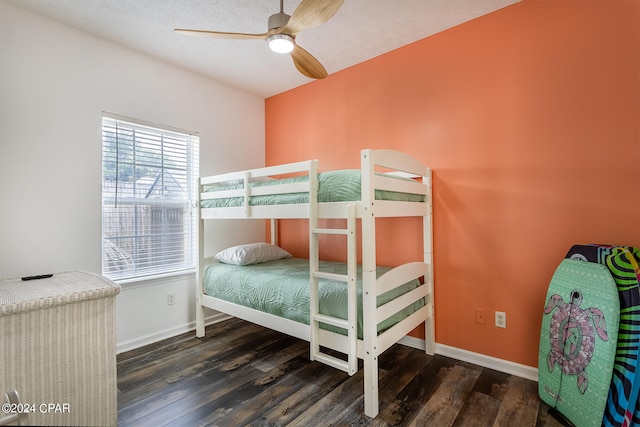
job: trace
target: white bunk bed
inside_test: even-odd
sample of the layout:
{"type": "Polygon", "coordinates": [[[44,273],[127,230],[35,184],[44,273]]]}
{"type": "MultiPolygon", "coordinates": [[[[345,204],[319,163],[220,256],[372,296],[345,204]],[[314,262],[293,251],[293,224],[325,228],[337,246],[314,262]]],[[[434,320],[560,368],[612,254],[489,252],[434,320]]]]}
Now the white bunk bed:
{"type": "Polygon", "coordinates": [[[196,298],[196,336],[201,337],[205,334],[204,307],[218,311],[309,341],[311,359],[325,363],[353,375],[358,369],[357,359],[363,359],[365,415],[374,418],[378,413],[378,356],[420,324],[425,322],[425,352],[434,354],[432,218],[431,170],[412,157],[398,151],[365,149],[361,151],[360,201],[318,202],[318,162],[314,160],[199,178],[199,261],[196,298]],[[229,218],[270,219],[272,243],[277,244],[277,219],[294,218],[306,218],[309,222],[309,263],[310,323],[306,324],[252,309],[205,294],[203,281],[206,266],[205,255],[204,221],[229,218]],[[376,271],[376,217],[422,217],[424,259],[397,266],[378,278],[376,271]],[[341,275],[320,271],[318,237],[322,234],[341,234],[347,237],[347,275],[341,275]],[[348,315],[346,320],[319,313],[318,283],[325,279],[344,281],[348,291],[348,315]],[[357,268],[356,223],[359,218],[362,224],[361,280],[362,284],[362,331],[360,339],[356,331],[356,297],[357,268]],[[281,204],[253,205],[253,198],[291,193],[306,194],[304,202],[281,204]],[[377,324],[417,301],[424,301],[424,305],[393,326],[378,334],[377,324]],[[377,297],[414,279],[420,279],[420,286],[378,307],[377,297]],[[412,201],[379,200],[376,196],[378,190],[420,196],[412,201]],[[346,219],[346,228],[318,228],[318,219],[346,219]],[[269,185],[251,185],[274,176],[281,176],[302,175],[308,178],[293,182],[289,180],[269,182],[269,185]],[[238,206],[226,207],[202,207],[206,202],[235,197],[238,206]],[[335,350],[346,355],[345,360],[322,352],[322,347],[335,350]],[[347,334],[332,332],[322,328],[321,324],[343,328],[347,334]],[[219,189],[220,185],[234,181],[243,184],[230,189],[219,189]],[[217,186],[216,191],[206,191],[217,186]]]}

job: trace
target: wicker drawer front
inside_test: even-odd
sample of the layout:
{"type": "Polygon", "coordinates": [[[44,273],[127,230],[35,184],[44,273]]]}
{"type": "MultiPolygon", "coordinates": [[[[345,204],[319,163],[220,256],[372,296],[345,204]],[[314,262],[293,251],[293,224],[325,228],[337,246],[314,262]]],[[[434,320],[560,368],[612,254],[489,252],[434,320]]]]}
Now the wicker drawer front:
{"type": "Polygon", "coordinates": [[[98,425],[102,426],[117,425],[117,395],[115,339],[115,296],[119,291],[119,287],[102,277],[80,272],[56,274],[53,279],[46,279],[30,282],[0,281],[0,392],[15,390],[19,392],[22,404],[36,410],[28,414],[28,425],[98,425]]]}

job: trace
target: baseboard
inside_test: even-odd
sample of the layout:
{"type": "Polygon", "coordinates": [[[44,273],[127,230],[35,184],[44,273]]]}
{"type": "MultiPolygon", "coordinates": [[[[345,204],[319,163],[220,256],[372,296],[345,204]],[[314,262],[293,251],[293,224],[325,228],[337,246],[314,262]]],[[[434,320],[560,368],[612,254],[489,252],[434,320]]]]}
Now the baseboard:
{"type": "MultiPolygon", "coordinates": [[[[195,321],[193,321],[188,323],[160,331],[116,344],[116,353],[119,354],[128,351],[169,338],[185,333],[190,332],[195,330],[195,321]]],[[[205,318],[205,324],[208,325],[228,319],[231,316],[221,313],[217,313],[205,318]]]]}
{"type": "MultiPolygon", "coordinates": [[[[445,356],[455,359],[491,369],[537,382],[538,380],[538,369],[532,367],[474,352],[442,344],[436,343],[436,353],[445,356]]],[[[416,349],[425,350],[425,344],[423,339],[406,336],[399,341],[399,343],[416,349]]]]}

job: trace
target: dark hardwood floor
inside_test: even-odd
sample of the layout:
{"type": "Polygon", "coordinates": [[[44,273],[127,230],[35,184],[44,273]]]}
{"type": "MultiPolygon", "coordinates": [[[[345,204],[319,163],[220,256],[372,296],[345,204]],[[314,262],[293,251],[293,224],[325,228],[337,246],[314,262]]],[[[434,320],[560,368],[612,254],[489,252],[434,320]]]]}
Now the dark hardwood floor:
{"type": "Polygon", "coordinates": [[[308,361],[308,343],[237,319],[232,319],[207,327],[207,335],[202,340],[189,333],[118,355],[118,426],[190,426],[207,425],[230,426],[297,426],[560,426],[558,422],[546,414],[548,407],[538,399],[535,382],[473,365],[438,355],[430,356],[419,350],[396,344],[380,356],[380,413],[374,420],[363,416],[362,371],[352,376],[317,362],[308,361]]]}

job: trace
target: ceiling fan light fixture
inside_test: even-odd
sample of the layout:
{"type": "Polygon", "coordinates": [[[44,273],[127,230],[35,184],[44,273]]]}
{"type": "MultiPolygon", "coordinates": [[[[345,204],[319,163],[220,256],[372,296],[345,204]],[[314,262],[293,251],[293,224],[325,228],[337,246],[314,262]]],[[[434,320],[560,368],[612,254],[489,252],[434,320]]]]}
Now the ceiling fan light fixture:
{"type": "Polygon", "coordinates": [[[268,37],[268,43],[271,50],[277,53],[290,53],[294,48],[294,39],[292,36],[285,34],[274,34],[268,37]]]}

